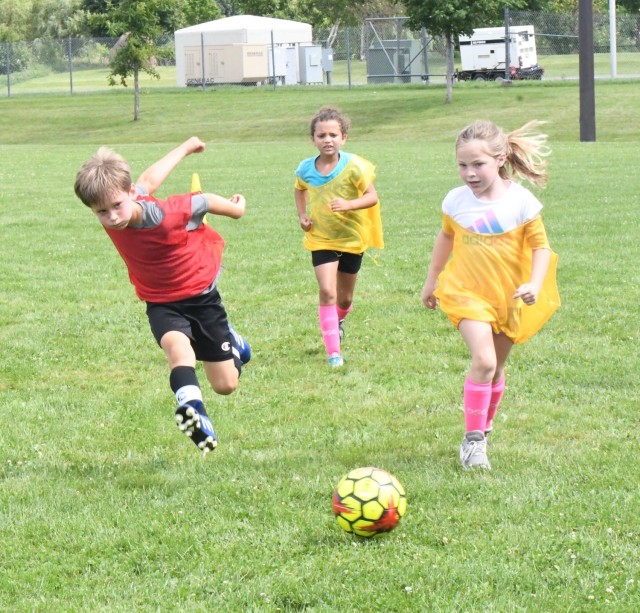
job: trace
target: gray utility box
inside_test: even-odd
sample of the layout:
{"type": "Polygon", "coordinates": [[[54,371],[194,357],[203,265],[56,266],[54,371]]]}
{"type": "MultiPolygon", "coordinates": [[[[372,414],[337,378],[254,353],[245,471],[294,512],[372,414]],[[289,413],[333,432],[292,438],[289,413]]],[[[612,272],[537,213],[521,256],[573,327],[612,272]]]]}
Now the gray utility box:
{"type": "Polygon", "coordinates": [[[314,45],[308,46],[299,46],[299,71],[300,77],[299,82],[302,84],[322,84],[324,81],[322,62],[322,47],[314,45]]]}
{"type": "Polygon", "coordinates": [[[367,80],[368,84],[383,83],[421,83],[425,71],[423,59],[422,44],[420,40],[399,40],[376,40],[372,42],[367,51],[367,80]]]}
{"type": "Polygon", "coordinates": [[[322,67],[325,72],[332,72],[334,68],[333,52],[333,48],[322,48],[322,67]]]}

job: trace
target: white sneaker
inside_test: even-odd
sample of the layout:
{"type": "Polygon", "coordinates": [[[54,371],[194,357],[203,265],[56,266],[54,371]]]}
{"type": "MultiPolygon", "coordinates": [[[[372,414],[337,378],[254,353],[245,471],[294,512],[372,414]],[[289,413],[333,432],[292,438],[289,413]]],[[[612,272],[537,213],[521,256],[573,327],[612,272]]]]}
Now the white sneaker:
{"type": "Polygon", "coordinates": [[[487,457],[486,448],[486,439],[482,431],[476,430],[466,433],[460,448],[460,460],[464,469],[479,468],[491,469],[489,461],[487,457]]]}
{"type": "Polygon", "coordinates": [[[336,353],[337,354],[332,354],[327,360],[328,365],[333,368],[342,367],[344,364],[344,359],[341,355],[336,353]]]}

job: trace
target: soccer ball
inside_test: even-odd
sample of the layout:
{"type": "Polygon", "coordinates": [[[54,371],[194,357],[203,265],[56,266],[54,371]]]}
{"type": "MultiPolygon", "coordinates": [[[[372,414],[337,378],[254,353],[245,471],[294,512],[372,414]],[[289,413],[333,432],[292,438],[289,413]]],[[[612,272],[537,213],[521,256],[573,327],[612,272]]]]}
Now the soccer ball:
{"type": "Polygon", "coordinates": [[[363,537],[373,537],[389,531],[396,527],[406,512],[407,502],[404,488],[394,476],[384,470],[373,467],[363,467],[352,470],[339,481],[333,493],[333,511],[340,526],[344,531],[363,537]]]}

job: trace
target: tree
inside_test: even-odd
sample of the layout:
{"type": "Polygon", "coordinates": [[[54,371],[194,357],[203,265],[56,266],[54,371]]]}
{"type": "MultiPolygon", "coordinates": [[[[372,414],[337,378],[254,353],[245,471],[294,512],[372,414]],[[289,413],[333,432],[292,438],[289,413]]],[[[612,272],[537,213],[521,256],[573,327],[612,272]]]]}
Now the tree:
{"type": "Polygon", "coordinates": [[[80,22],[78,18],[81,14],[79,0],[0,0],[0,41],[32,41],[38,39],[57,39],[75,35],[79,32],[80,22]]]}
{"type": "Polygon", "coordinates": [[[215,20],[221,16],[221,10],[216,0],[183,0],[181,8],[182,16],[180,27],[184,27],[215,20]]]}
{"type": "Polygon", "coordinates": [[[446,41],[446,79],[447,89],[445,103],[451,103],[453,92],[454,64],[453,52],[455,39],[460,34],[470,35],[476,26],[501,22],[505,6],[509,8],[522,8],[525,4],[525,0],[512,0],[505,2],[501,0],[477,0],[473,3],[466,0],[403,0],[409,20],[409,27],[419,31],[423,26],[431,36],[443,36],[446,41]]]}
{"type": "MultiPolygon", "coordinates": [[[[165,0],[162,2],[154,1],[154,6],[161,6],[160,11],[157,16],[159,25],[163,34],[172,34],[177,29],[216,19],[220,17],[222,13],[221,7],[225,10],[231,10],[224,0],[165,0]]],[[[86,29],[88,34],[98,37],[105,37],[110,36],[106,15],[114,11],[123,4],[123,0],[78,0],[86,17],[86,29]]]]}
{"type": "Polygon", "coordinates": [[[237,0],[233,3],[241,13],[302,21],[309,23],[315,27],[329,27],[336,23],[347,25],[353,25],[361,22],[360,16],[362,7],[368,5],[376,6],[384,4],[394,4],[394,0],[352,0],[348,2],[341,0],[299,0],[295,2],[289,2],[285,0],[237,0]]]}
{"type": "Polygon", "coordinates": [[[175,23],[176,15],[176,5],[170,0],[121,0],[117,6],[110,4],[108,12],[102,16],[108,33],[113,36],[119,36],[120,40],[110,65],[109,84],[116,85],[118,76],[121,84],[127,87],[127,79],[132,75],[134,80],[134,121],[139,120],[139,75],[140,69],[155,78],[160,78],[155,66],[155,60],[167,53],[156,44],[159,36],[164,33],[168,24],[175,23]]]}

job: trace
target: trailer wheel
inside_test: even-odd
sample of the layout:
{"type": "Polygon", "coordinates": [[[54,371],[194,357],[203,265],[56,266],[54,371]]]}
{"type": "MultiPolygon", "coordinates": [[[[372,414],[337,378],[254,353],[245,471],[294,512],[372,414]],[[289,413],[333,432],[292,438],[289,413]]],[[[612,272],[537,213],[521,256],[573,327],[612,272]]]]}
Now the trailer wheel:
{"type": "Polygon", "coordinates": [[[473,76],[473,80],[478,81],[484,81],[486,80],[484,75],[482,74],[476,74],[473,76]]]}

